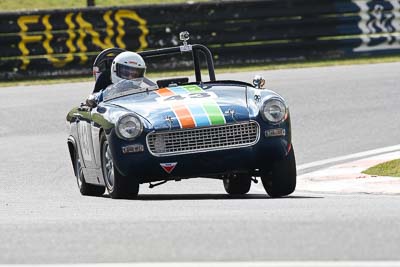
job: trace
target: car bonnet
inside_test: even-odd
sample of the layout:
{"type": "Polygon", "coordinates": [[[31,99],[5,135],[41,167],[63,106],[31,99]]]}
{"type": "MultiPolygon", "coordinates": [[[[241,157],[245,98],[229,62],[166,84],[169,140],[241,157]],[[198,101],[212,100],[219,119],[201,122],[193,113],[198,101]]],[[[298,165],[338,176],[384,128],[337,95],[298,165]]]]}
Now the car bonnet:
{"type": "Polygon", "coordinates": [[[148,121],[155,130],[166,129],[192,128],[197,127],[204,127],[250,120],[246,97],[246,87],[234,85],[219,85],[209,85],[201,87],[197,85],[188,85],[163,88],[154,91],[144,92],[132,95],[125,96],[108,102],[136,113],[148,121]]]}

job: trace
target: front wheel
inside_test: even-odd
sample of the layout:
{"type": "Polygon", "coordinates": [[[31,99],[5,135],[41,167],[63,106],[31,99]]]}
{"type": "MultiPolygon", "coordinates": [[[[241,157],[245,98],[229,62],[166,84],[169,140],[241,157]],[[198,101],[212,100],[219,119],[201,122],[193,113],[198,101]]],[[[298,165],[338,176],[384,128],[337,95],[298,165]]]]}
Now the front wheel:
{"type": "Polygon", "coordinates": [[[82,195],[91,196],[99,196],[103,195],[105,191],[105,187],[86,183],[84,176],[83,170],[80,158],[79,157],[78,151],[76,149],[75,154],[75,167],[77,183],[79,190],[82,195]]]}
{"type": "Polygon", "coordinates": [[[230,177],[223,180],[224,187],[226,192],[231,195],[242,195],[248,193],[250,189],[251,185],[251,176],[247,175],[235,175],[237,176],[230,177]]]}
{"type": "Polygon", "coordinates": [[[269,172],[262,174],[261,179],[264,187],[269,196],[276,198],[288,195],[294,192],[296,185],[296,165],[294,152],[293,146],[287,156],[283,159],[278,161],[273,162],[272,166],[269,172]]]}
{"type": "Polygon", "coordinates": [[[107,190],[112,199],[133,199],[137,197],[139,190],[139,184],[137,180],[133,177],[127,177],[122,175],[115,166],[111,151],[107,140],[105,135],[103,134],[100,141],[101,143],[102,169],[104,180],[107,190]]]}

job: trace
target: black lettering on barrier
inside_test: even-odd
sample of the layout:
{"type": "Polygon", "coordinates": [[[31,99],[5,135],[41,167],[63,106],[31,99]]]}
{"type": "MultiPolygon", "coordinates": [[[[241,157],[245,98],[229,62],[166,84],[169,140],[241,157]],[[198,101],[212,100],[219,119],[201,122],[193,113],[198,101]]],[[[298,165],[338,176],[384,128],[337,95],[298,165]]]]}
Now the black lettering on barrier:
{"type": "Polygon", "coordinates": [[[361,45],[355,48],[353,52],[367,52],[385,50],[400,49],[400,38],[398,33],[400,30],[400,23],[398,22],[400,18],[400,2],[396,0],[371,0],[367,1],[353,1],[361,9],[361,19],[358,24],[358,26],[361,30],[363,34],[361,37],[362,41],[361,45]]]}

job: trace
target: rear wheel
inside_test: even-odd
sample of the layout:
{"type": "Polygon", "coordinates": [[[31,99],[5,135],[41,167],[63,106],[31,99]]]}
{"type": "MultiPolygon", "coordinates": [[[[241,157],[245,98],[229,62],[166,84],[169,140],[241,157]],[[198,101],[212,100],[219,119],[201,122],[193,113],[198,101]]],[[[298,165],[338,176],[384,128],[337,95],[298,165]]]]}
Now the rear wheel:
{"type": "Polygon", "coordinates": [[[102,168],[104,180],[107,190],[112,199],[133,199],[137,197],[139,190],[139,184],[136,178],[123,176],[114,165],[114,162],[109,145],[109,144],[104,133],[101,137],[102,168]]]}
{"type": "Polygon", "coordinates": [[[269,196],[274,197],[280,197],[288,195],[294,192],[296,185],[296,165],[294,152],[293,146],[287,156],[283,159],[278,161],[273,162],[270,172],[261,175],[261,179],[264,187],[269,196]]]}
{"type": "Polygon", "coordinates": [[[86,183],[84,176],[83,170],[80,158],[79,157],[78,151],[76,149],[75,154],[75,167],[77,183],[79,190],[82,195],[93,196],[99,196],[103,195],[105,191],[105,187],[86,183]]]}
{"type": "Polygon", "coordinates": [[[224,187],[226,192],[231,195],[240,195],[248,193],[250,189],[251,185],[251,177],[248,175],[239,174],[232,177],[227,178],[223,180],[224,187]]]}

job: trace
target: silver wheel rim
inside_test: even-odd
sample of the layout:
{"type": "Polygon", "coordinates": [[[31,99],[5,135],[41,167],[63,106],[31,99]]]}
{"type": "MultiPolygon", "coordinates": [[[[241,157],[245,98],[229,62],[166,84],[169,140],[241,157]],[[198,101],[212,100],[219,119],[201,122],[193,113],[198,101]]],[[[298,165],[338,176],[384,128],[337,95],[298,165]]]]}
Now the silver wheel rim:
{"type": "Polygon", "coordinates": [[[114,175],[114,170],[112,157],[111,152],[109,146],[107,142],[105,142],[104,147],[104,154],[103,158],[104,166],[104,171],[105,179],[109,189],[113,189],[114,185],[115,178],[114,175]]]}
{"type": "Polygon", "coordinates": [[[81,167],[81,163],[79,158],[77,158],[77,180],[78,188],[80,189],[82,187],[83,181],[83,171],[81,167]]]}

